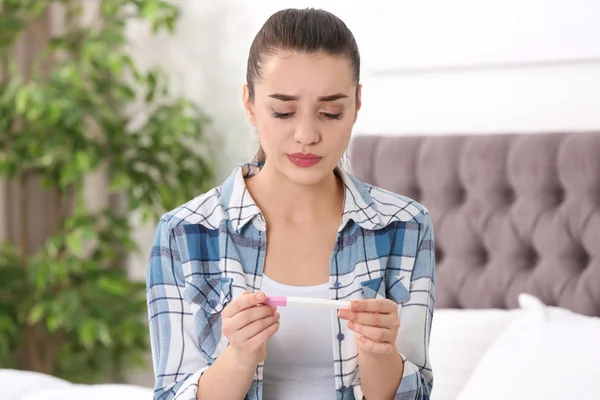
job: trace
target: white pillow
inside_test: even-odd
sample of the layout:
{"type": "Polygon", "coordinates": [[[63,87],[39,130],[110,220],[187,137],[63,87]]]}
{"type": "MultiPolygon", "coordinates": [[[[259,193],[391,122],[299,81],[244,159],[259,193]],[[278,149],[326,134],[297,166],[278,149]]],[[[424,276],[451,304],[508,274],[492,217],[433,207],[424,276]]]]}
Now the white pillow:
{"type": "Polygon", "coordinates": [[[432,400],[455,400],[460,391],[466,383],[482,357],[488,349],[507,327],[520,310],[482,309],[436,309],[433,321],[429,350],[434,377],[432,400]]]}
{"type": "Polygon", "coordinates": [[[69,388],[60,388],[40,390],[23,397],[22,400],[119,400],[149,400],[153,398],[153,389],[130,385],[120,384],[100,384],[98,385],[73,385],[69,388]]]}
{"type": "Polygon", "coordinates": [[[564,309],[553,307],[547,307],[531,295],[520,295],[519,302],[524,311],[506,330],[485,355],[460,394],[457,400],[527,400],[600,399],[600,388],[597,371],[600,364],[600,318],[589,317],[573,313],[564,309]]]}
{"type": "Polygon", "coordinates": [[[41,390],[50,389],[59,389],[68,388],[73,385],[67,381],[48,375],[36,372],[8,369],[0,369],[0,399],[20,400],[31,393],[35,393],[41,390]]]}
{"type": "Polygon", "coordinates": [[[9,369],[0,369],[0,399],[21,400],[115,400],[147,400],[153,398],[153,390],[149,388],[122,384],[109,384],[87,385],[73,384],[67,381],[45,374],[35,372],[9,369]]]}

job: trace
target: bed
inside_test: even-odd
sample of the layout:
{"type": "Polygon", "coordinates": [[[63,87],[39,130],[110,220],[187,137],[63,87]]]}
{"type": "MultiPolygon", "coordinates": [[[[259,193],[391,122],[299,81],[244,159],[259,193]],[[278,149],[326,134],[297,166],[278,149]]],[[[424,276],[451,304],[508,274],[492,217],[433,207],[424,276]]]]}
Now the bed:
{"type": "Polygon", "coordinates": [[[75,384],[53,376],[37,372],[7,369],[0,369],[0,400],[116,400],[148,400],[153,398],[153,392],[151,388],[125,384],[96,384],[92,385],[80,384],[75,384]]]}
{"type": "Polygon", "coordinates": [[[600,387],[594,374],[600,364],[600,208],[600,132],[535,134],[447,136],[399,136],[357,135],[352,142],[349,157],[353,173],[361,180],[404,195],[422,203],[429,211],[433,222],[436,245],[436,306],[430,343],[430,355],[434,373],[433,400],[512,399],[600,399],[600,387]]]}

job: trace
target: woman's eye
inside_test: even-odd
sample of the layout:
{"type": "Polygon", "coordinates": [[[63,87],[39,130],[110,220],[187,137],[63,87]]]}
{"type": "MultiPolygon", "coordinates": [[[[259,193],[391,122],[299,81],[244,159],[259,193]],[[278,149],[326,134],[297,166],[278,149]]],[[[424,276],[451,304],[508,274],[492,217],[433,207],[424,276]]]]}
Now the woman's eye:
{"type": "Polygon", "coordinates": [[[322,114],[325,118],[330,119],[338,120],[342,117],[342,113],[341,112],[337,114],[327,113],[322,113],[322,114]]]}
{"type": "Polygon", "coordinates": [[[295,113],[291,112],[285,113],[281,113],[273,111],[272,115],[273,115],[274,118],[285,119],[290,118],[295,113]]]}
{"type": "MultiPolygon", "coordinates": [[[[273,111],[271,115],[275,118],[282,119],[286,119],[290,118],[294,116],[295,112],[290,112],[284,113],[273,111]]],[[[335,120],[339,120],[342,116],[341,112],[336,114],[323,112],[320,114],[327,119],[335,120]]]]}

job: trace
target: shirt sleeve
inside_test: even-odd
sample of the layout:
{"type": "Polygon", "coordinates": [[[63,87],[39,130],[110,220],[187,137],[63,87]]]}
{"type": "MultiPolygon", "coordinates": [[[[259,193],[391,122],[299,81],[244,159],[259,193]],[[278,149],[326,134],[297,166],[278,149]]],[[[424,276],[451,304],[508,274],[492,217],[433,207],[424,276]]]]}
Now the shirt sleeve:
{"type": "Polygon", "coordinates": [[[431,395],[433,380],[433,375],[429,355],[429,344],[431,327],[434,309],[434,284],[435,262],[433,228],[429,215],[427,215],[417,249],[417,253],[409,287],[409,297],[400,310],[400,321],[401,325],[396,344],[404,361],[404,373],[394,400],[429,400],[431,395]]]}
{"type": "Polygon", "coordinates": [[[163,218],[159,223],[150,253],[147,274],[147,296],[151,345],[155,379],[154,400],[196,400],[199,377],[208,367],[198,345],[193,313],[190,308],[190,303],[183,299],[184,279],[180,256],[167,221],[163,218]]]}

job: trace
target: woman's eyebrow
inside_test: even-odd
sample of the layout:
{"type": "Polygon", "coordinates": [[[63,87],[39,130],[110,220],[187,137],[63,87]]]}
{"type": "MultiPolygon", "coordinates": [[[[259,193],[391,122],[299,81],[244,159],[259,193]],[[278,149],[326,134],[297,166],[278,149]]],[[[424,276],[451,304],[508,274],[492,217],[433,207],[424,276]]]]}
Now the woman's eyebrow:
{"type": "MultiPolygon", "coordinates": [[[[327,102],[334,101],[339,99],[348,98],[347,94],[339,93],[318,97],[319,102],[327,102]]],[[[274,93],[267,96],[281,101],[295,101],[299,99],[299,96],[283,94],[279,93],[274,93]]]]}
{"type": "Polygon", "coordinates": [[[340,99],[347,98],[349,97],[345,94],[341,93],[337,93],[335,94],[319,97],[319,99],[318,100],[322,102],[327,102],[334,101],[340,99]]]}

